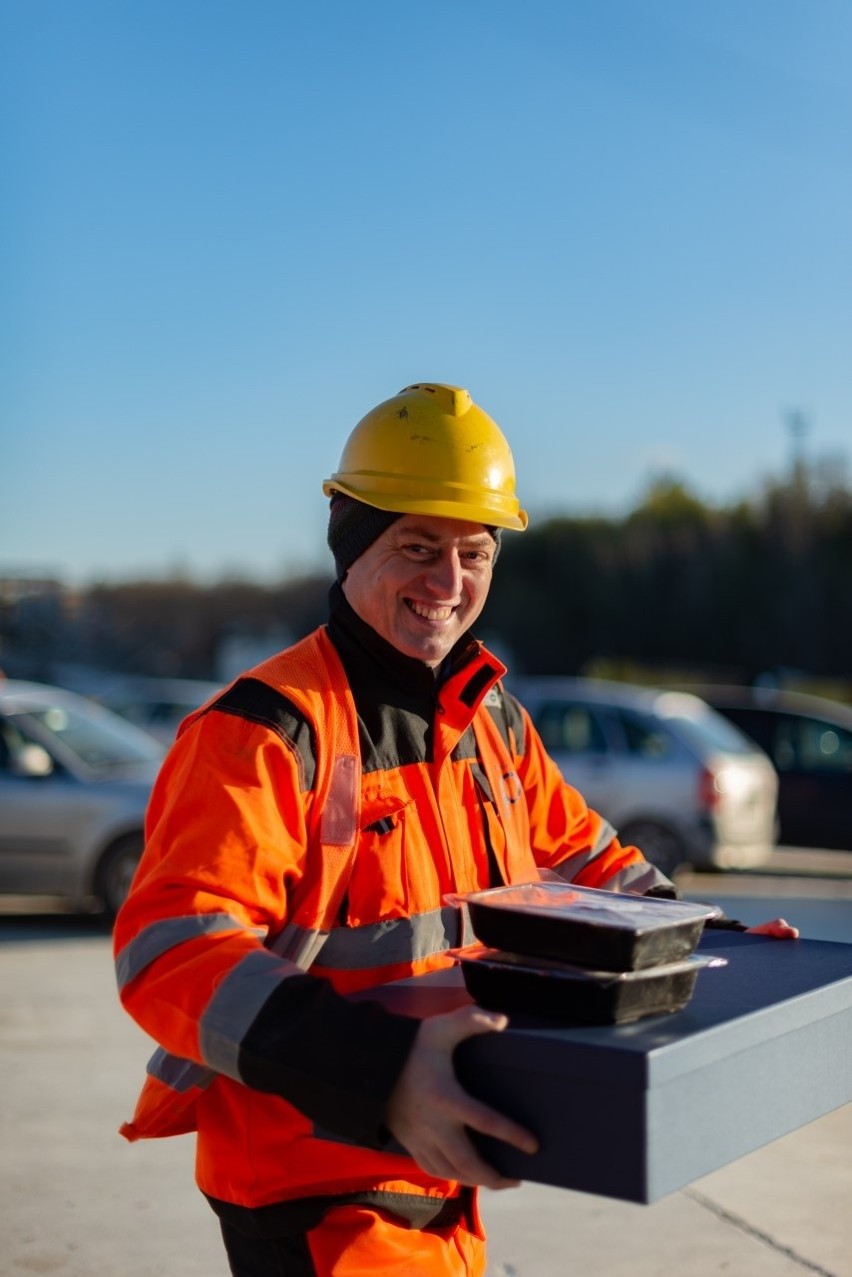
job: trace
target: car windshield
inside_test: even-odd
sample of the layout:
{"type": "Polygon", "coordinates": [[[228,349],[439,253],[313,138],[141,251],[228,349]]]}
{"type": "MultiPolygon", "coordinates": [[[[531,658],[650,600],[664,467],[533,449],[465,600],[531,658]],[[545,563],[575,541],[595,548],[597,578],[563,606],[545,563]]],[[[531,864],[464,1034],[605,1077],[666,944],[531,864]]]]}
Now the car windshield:
{"type": "Polygon", "coordinates": [[[21,728],[28,722],[34,725],[42,742],[49,746],[53,744],[59,745],[59,752],[67,751],[88,767],[101,772],[133,764],[157,761],[163,756],[158,742],[119,719],[96,708],[82,710],[71,704],[57,702],[39,707],[29,706],[25,714],[17,716],[21,728]]]}
{"type": "Polygon", "coordinates": [[[687,743],[704,755],[710,750],[730,754],[747,754],[760,752],[758,747],[727,719],[696,698],[685,698],[675,694],[667,694],[659,698],[657,708],[669,723],[673,724],[687,743]]]}

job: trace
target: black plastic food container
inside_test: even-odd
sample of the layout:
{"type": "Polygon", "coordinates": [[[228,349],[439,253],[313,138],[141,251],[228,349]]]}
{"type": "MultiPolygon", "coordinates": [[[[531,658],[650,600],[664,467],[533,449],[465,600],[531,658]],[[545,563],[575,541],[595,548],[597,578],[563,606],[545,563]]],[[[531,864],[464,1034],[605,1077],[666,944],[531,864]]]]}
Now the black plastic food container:
{"type": "Polygon", "coordinates": [[[551,1018],[574,1024],[600,1025],[631,1022],[646,1016],[676,1012],[686,1006],[693,993],[698,972],[706,966],[725,965],[725,959],[692,955],[678,962],[659,965],[642,971],[602,972],[560,963],[540,961],[475,946],[468,952],[463,950],[457,956],[468,991],[477,1003],[488,1009],[551,1018]]]}
{"type": "Polygon", "coordinates": [[[554,959],[597,969],[620,972],[643,969],[685,958],[693,952],[707,918],[720,913],[715,906],[613,892],[548,881],[493,888],[456,897],[457,901],[466,905],[475,937],[486,945],[517,954],[554,959]]]}

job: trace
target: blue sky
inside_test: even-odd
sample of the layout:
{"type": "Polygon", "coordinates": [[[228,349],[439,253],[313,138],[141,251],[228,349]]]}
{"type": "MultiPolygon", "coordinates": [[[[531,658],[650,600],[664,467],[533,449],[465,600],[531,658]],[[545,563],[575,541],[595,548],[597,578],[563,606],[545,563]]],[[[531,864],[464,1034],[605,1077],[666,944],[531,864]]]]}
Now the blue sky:
{"type": "Polygon", "coordinates": [[[334,470],[348,430],[373,405],[416,379],[460,383],[500,422],[514,449],[521,500],[535,521],[557,513],[622,512],[638,499],[653,473],[674,471],[707,501],[727,503],[786,471],[792,450],[784,414],[806,412],[808,456],[843,459],[852,448],[852,9],[845,0],[219,0],[0,0],[0,263],[1,571],[50,572],[73,584],[187,572],[204,581],[230,572],[265,581],[328,565],[321,480],[334,470]]]}

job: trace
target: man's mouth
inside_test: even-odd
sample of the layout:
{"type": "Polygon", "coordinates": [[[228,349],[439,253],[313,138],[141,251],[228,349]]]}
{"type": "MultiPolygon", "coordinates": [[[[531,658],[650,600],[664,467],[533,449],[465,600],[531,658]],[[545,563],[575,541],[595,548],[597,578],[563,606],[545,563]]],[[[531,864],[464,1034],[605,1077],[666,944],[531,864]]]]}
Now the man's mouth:
{"type": "Polygon", "coordinates": [[[447,605],[429,605],[409,599],[405,600],[408,606],[416,615],[433,622],[441,622],[450,619],[455,609],[447,605]]]}

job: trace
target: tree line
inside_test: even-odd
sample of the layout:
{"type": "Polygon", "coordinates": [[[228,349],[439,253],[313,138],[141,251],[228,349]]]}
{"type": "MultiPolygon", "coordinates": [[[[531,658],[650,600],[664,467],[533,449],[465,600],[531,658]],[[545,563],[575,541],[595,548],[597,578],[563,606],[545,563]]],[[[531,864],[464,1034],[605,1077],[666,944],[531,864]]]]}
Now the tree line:
{"type": "MultiPolygon", "coordinates": [[[[720,509],[703,502],[677,477],[658,476],[635,508],[621,517],[554,517],[520,535],[504,535],[491,594],[477,629],[521,673],[630,675],[634,669],[697,672],[700,676],[750,682],[770,670],[793,669],[821,679],[852,679],[852,491],[836,465],[808,468],[799,464],[786,480],[770,482],[754,497],[720,509]]],[[[236,634],[297,639],[324,620],[331,571],[270,586],[232,579],[205,586],[186,578],[96,585],[60,600],[49,615],[31,604],[0,609],[1,663],[7,672],[47,678],[57,657],[140,674],[214,678],[223,641],[236,634]]]]}
{"type": "Polygon", "coordinates": [[[832,470],[807,472],[801,465],[787,482],[768,484],[758,497],[721,509],[706,506],[675,478],[656,479],[637,508],[622,519],[558,518],[521,537],[506,538],[488,609],[488,621],[528,674],[616,672],[635,665],[657,668],[689,668],[747,683],[770,670],[796,670],[839,679],[852,674],[852,491],[832,470]]]}

